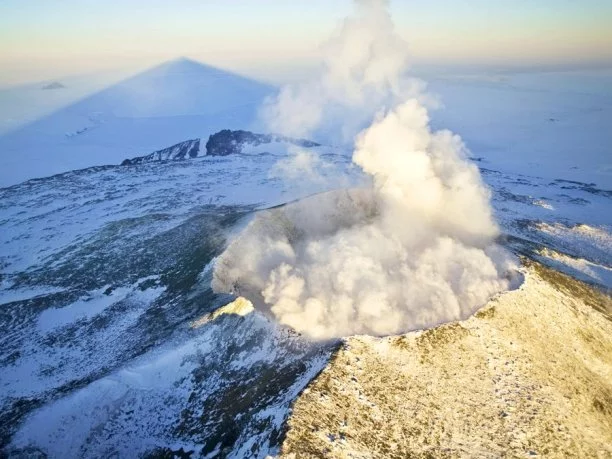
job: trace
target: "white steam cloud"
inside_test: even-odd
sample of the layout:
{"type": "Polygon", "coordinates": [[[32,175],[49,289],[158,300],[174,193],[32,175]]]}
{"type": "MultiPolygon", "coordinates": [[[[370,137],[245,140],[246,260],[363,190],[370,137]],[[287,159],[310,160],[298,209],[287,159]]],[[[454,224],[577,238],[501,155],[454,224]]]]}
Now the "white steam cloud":
{"type": "Polygon", "coordinates": [[[374,114],[385,107],[389,108],[411,97],[424,98],[422,81],[407,77],[408,51],[406,43],[397,35],[385,0],[355,0],[355,13],[346,19],[323,48],[321,57],[323,69],[318,78],[302,84],[285,86],[276,97],[269,99],[262,108],[262,117],[272,132],[280,132],[293,137],[307,136],[316,131],[320,134],[329,135],[334,142],[353,141],[356,134],[370,123],[374,114]]]}
{"type": "MultiPolygon", "coordinates": [[[[214,290],[243,294],[287,325],[316,339],[359,334],[390,335],[467,317],[494,294],[508,288],[513,262],[494,242],[498,230],[492,216],[487,188],[483,185],[477,168],[466,159],[466,150],[460,138],[448,131],[432,132],[419,86],[406,79],[406,47],[394,32],[386,1],[358,0],[355,15],[345,21],[338,35],[330,42],[325,55],[325,70],[320,79],[302,86],[286,88],[263,110],[272,130],[288,135],[306,136],[327,123],[333,124],[337,136],[345,136],[367,119],[372,124],[356,136],[353,162],[371,177],[371,188],[324,193],[281,208],[260,213],[226,250],[216,264],[213,282],[214,290]]],[[[309,168],[317,161],[303,159],[309,168]]]]}

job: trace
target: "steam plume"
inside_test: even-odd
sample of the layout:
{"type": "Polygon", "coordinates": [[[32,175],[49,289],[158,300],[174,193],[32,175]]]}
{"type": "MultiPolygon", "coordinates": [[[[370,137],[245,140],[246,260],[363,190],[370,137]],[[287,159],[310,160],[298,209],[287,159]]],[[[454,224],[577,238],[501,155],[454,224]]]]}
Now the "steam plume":
{"type": "Polygon", "coordinates": [[[243,294],[271,312],[281,322],[317,339],[363,333],[379,335],[399,333],[466,317],[495,293],[508,288],[512,260],[493,242],[498,230],[491,213],[488,193],[475,166],[466,160],[466,149],[460,138],[448,131],[432,131],[419,87],[406,77],[406,47],[394,32],[385,0],[357,0],[355,14],[346,20],[327,48],[324,71],[320,79],[302,86],[285,88],[274,102],[270,100],[263,111],[273,130],[301,137],[330,122],[338,138],[346,135],[366,120],[372,124],[356,136],[353,160],[371,179],[370,188],[327,193],[281,208],[259,214],[218,260],[214,273],[213,288],[243,294]],[[347,115],[334,124],[328,116],[347,115]]]}
{"type": "Polygon", "coordinates": [[[330,136],[334,142],[354,140],[354,136],[371,122],[373,114],[386,107],[391,107],[411,97],[423,98],[423,82],[407,77],[408,51],[406,43],[397,35],[385,0],[356,0],[354,14],[344,20],[340,27],[324,45],[321,58],[323,69],[318,78],[302,84],[285,86],[277,96],[268,100],[262,110],[262,117],[272,131],[295,137],[307,136],[315,133],[330,136]]]}

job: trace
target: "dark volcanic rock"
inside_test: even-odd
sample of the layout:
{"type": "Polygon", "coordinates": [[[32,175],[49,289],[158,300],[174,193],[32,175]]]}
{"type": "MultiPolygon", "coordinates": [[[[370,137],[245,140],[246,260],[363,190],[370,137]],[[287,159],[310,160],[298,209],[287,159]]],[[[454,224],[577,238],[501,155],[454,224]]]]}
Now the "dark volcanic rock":
{"type": "Polygon", "coordinates": [[[171,160],[180,160],[188,158],[194,158],[198,156],[200,145],[200,139],[192,139],[174,145],[165,149],[157,151],[147,155],[124,160],[120,165],[132,165],[151,162],[171,160]]]}
{"type": "MultiPolygon", "coordinates": [[[[232,154],[241,154],[245,145],[255,146],[277,142],[283,142],[306,148],[310,148],[320,146],[320,144],[306,139],[296,139],[273,134],[258,134],[242,130],[233,130],[225,129],[209,136],[206,146],[206,155],[213,156],[226,156],[232,154]]],[[[177,144],[162,150],[156,151],[147,155],[124,160],[121,165],[132,165],[151,162],[188,159],[197,157],[200,149],[200,139],[192,139],[177,144]]]]}
{"type": "Polygon", "coordinates": [[[275,142],[285,142],[306,148],[310,148],[320,146],[318,143],[304,139],[295,139],[272,134],[256,134],[248,131],[240,130],[232,130],[224,129],[210,136],[206,144],[206,154],[212,156],[226,156],[232,154],[241,153],[243,148],[247,144],[253,146],[275,142]]]}

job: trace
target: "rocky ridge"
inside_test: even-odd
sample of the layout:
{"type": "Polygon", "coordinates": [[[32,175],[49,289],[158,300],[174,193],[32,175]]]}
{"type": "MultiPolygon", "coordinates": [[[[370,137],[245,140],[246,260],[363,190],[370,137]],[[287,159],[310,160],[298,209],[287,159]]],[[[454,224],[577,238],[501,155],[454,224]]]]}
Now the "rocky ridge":
{"type": "MultiPolygon", "coordinates": [[[[318,143],[304,139],[296,139],[273,134],[258,134],[243,130],[233,130],[225,129],[209,136],[205,146],[205,156],[225,156],[243,153],[247,147],[258,147],[263,145],[282,144],[292,145],[304,148],[310,148],[322,146],[318,143]]],[[[200,156],[200,145],[201,139],[192,139],[174,145],[164,149],[153,152],[147,155],[126,159],[121,164],[122,166],[161,161],[191,159],[200,156]]]]}
{"type": "Polygon", "coordinates": [[[153,152],[147,155],[124,160],[121,164],[122,166],[139,164],[158,161],[179,160],[190,158],[194,158],[198,156],[200,148],[200,139],[193,139],[179,143],[167,148],[153,152]]]}
{"type": "Polygon", "coordinates": [[[612,446],[612,299],[597,290],[558,272],[529,261],[524,269],[525,282],[519,289],[499,295],[470,319],[400,336],[380,338],[365,336],[349,337],[324,370],[303,392],[294,404],[288,423],[288,431],[280,456],[290,458],[326,457],[330,458],[483,457],[611,457],[612,446]]]}

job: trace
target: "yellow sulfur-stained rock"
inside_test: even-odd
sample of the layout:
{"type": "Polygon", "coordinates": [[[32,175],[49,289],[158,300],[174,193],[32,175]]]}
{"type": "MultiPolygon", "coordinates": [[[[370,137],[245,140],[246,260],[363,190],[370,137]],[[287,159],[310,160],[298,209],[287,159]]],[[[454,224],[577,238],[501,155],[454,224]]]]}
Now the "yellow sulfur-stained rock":
{"type": "Polygon", "coordinates": [[[232,314],[242,316],[244,316],[252,312],[255,309],[250,301],[242,297],[238,297],[236,300],[216,310],[209,314],[207,314],[190,323],[191,328],[198,328],[207,323],[225,314],[232,314]]]}

